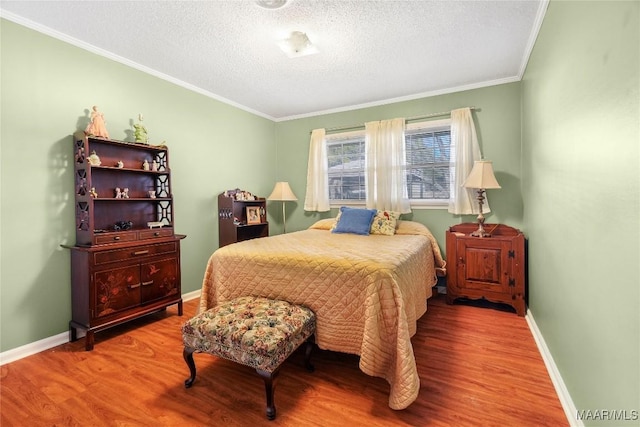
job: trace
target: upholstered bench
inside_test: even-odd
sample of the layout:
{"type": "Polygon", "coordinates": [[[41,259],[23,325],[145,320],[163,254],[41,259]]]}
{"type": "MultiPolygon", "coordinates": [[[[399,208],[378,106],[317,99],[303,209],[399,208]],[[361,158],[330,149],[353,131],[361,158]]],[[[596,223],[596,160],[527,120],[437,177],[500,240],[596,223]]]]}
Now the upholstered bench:
{"type": "Polygon", "coordinates": [[[275,384],[275,379],[281,365],[301,344],[306,342],[305,363],[307,370],[313,371],[310,359],[313,346],[312,337],[315,331],[316,321],[315,315],[310,309],[283,301],[250,296],[230,300],[199,314],[188,321],[182,327],[182,331],[184,347],[183,356],[190,370],[190,376],[185,382],[185,388],[191,387],[196,378],[196,369],[193,357],[194,352],[207,353],[255,368],[264,381],[266,393],[266,417],[271,420],[275,418],[276,412],[273,395],[275,384]]]}

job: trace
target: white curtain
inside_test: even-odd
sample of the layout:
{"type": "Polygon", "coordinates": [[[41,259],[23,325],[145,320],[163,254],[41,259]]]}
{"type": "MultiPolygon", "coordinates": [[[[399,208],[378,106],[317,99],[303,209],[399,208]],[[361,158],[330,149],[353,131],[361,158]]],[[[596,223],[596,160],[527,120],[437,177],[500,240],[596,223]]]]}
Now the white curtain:
{"type": "Polygon", "coordinates": [[[304,211],[312,211],[325,212],[330,210],[328,176],[327,150],[325,140],[325,129],[316,129],[311,132],[308,167],[306,193],[305,197],[304,206],[304,211]]]}
{"type": "Polygon", "coordinates": [[[365,157],[366,161],[365,172],[366,206],[370,209],[390,210],[402,213],[407,213],[411,212],[406,182],[406,154],[404,141],[405,119],[401,118],[365,123],[365,157]]]}
{"type": "MultiPolygon", "coordinates": [[[[451,165],[450,186],[451,190],[448,211],[454,214],[478,214],[478,205],[476,200],[477,192],[475,189],[467,189],[462,186],[473,166],[475,160],[481,160],[481,154],[477,138],[474,122],[469,108],[464,108],[451,111],[451,155],[450,159],[451,165]]],[[[485,194],[485,199],[483,209],[484,213],[490,212],[488,201],[485,194]]]]}

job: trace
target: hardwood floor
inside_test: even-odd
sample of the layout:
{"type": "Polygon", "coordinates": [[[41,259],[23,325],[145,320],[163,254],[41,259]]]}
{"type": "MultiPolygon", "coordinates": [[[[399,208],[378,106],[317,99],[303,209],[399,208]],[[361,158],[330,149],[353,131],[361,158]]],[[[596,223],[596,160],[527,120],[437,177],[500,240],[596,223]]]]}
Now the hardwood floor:
{"type": "Polygon", "coordinates": [[[525,320],[511,313],[485,308],[445,304],[442,295],[430,300],[428,313],[419,320],[418,331],[412,340],[422,385],[418,399],[407,410],[395,411],[387,406],[389,386],[383,379],[366,376],[359,370],[357,356],[317,350],[313,354],[315,373],[308,373],[303,366],[303,354],[298,350],[282,365],[275,393],[277,419],[266,421],[263,382],[253,369],[204,354],[194,355],[198,371],[195,384],[188,390],[183,385],[189,371],[182,357],[180,325],[196,312],[197,300],[185,303],[185,316],[179,317],[175,308],[97,334],[93,352],[84,352],[84,340],[62,345],[1,367],[1,426],[261,426],[564,426],[568,423],[525,320]]]}

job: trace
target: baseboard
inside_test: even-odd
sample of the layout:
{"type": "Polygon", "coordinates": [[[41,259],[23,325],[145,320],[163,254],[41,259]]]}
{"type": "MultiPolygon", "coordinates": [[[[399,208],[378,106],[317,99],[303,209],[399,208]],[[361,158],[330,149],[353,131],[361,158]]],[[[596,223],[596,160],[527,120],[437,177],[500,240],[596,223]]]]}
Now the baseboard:
{"type": "MultiPolygon", "coordinates": [[[[0,353],[0,366],[32,355],[69,342],[69,333],[68,331],[32,343],[26,344],[22,346],[0,353]]],[[[189,301],[200,297],[201,291],[198,290],[181,295],[184,302],[189,301]]]]}
{"type": "Polygon", "coordinates": [[[584,427],[582,420],[577,419],[577,409],[567,389],[550,352],[530,310],[527,310],[526,319],[533,336],[551,379],[564,411],[570,426],[575,427],[584,427]]]}

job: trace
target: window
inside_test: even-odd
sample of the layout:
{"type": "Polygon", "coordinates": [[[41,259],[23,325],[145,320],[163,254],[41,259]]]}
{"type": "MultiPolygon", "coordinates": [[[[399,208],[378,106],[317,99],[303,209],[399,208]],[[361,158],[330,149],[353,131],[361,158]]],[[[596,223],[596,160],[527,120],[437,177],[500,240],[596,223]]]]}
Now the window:
{"type": "MultiPolygon", "coordinates": [[[[429,205],[447,205],[450,195],[450,158],[451,148],[450,119],[409,124],[405,131],[405,144],[407,160],[407,190],[412,206],[429,205]]],[[[365,135],[364,130],[326,135],[327,147],[329,198],[332,204],[363,204],[365,200],[365,135]]]]}
{"type": "Polygon", "coordinates": [[[413,204],[447,204],[450,197],[450,179],[452,175],[450,169],[451,140],[450,119],[433,122],[424,122],[408,125],[405,131],[405,144],[407,160],[407,177],[408,195],[413,204]]]}
{"type": "Polygon", "coordinates": [[[328,175],[329,189],[329,198],[331,202],[344,202],[365,201],[365,138],[364,131],[352,132],[329,135],[326,136],[327,146],[328,175]]]}

